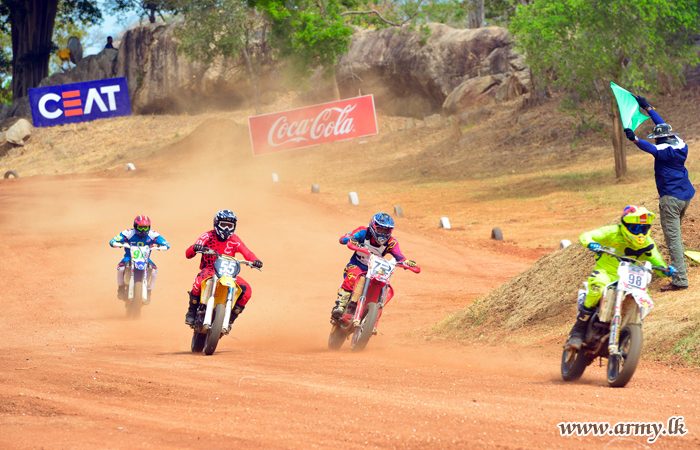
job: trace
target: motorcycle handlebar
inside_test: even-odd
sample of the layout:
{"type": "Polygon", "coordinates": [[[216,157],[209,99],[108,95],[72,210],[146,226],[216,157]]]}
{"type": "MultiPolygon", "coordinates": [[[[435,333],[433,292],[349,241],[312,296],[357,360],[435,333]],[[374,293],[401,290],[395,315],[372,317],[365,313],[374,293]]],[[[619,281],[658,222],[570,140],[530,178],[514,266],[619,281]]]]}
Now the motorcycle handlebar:
{"type": "MultiPolygon", "coordinates": [[[[600,247],[600,249],[593,251],[596,253],[604,253],[614,257],[620,261],[630,262],[637,265],[644,267],[644,262],[638,260],[634,258],[620,254],[614,248],[610,247],[600,247]]],[[[650,270],[658,270],[664,272],[668,271],[668,267],[658,266],[652,266],[650,270]]]]}
{"type": "Polygon", "coordinates": [[[347,247],[352,250],[369,255],[370,253],[367,249],[361,246],[354,245],[351,240],[347,243],[347,247]]]}
{"type": "MultiPolygon", "coordinates": [[[[206,255],[211,255],[219,257],[224,255],[222,255],[214,250],[206,247],[204,251],[196,251],[196,253],[200,253],[206,255]]],[[[251,268],[257,269],[257,270],[261,271],[261,268],[259,268],[253,265],[253,262],[245,260],[240,260],[233,258],[240,263],[248,266],[251,268]]]]}
{"type": "MultiPolygon", "coordinates": [[[[350,241],[346,244],[349,249],[363,253],[370,256],[370,252],[362,246],[357,246],[350,241]]],[[[397,266],[401,267],[404,269],[409,270],[415,273],[420,273],[421,270],[420,267],[411,267],[407,265],[402,262],[397,262],[397,266]]]]}

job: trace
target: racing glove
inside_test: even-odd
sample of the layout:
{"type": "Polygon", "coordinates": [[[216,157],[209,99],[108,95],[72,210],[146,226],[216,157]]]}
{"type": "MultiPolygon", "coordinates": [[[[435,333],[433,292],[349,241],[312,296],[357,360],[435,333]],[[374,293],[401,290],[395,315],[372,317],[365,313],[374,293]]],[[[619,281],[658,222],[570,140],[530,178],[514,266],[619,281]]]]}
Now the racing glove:
{"type": "Polygon", "coordinates": [[[601,248],[601,246],[600,244],[595,242],[592,242],[588,244],[588,249],[592,251],[597,253],[601,248]]]}
{"type": "Polygon", "coordinates": [[[350,239],[348,243],[349,243],[355,246],[360,247],[361,245],[358,241],[354,239],[350,239]]]}
{"type": "Polygon", "coordinates": [[[205,249],[207,248],[200,244],[194,244],[193,247],[192,247],[195,252],[201,252],[205,251],[205,249]]]}
{"type": "Polygon", "coordinates": [[[626,128],[624,129],[626,137],[631,141],[634,142],[638,139],[633,130],[629,129],[630,128],[626,128]]]}
{"type": "Polygon", "coordinates": [[[411,260],[406,260],[402,262],[406,265],[406,266],[414,268],[418,266],[417,263],[411,260]]]}
{"type": "Polygon", "coordinates": [[[666,274],[669,276],[673,276],[677,274],[678,272],[678,270],[673,266],[668,266],[668,267],[666,270],[666,274]]]}
{"type": "Polygon", "coordinates": [[[263,262],[259,260],[256,260],[251,264],[255,267],[259,269],[262,268],[263,264],[263,262]]]}
{"type": "Polygon", "coordinates": [[[636,99],[639,105],[642,109],[646,110],[651,107],[647,100],[644,97],[640,96],[634,96],[636,99]]]}

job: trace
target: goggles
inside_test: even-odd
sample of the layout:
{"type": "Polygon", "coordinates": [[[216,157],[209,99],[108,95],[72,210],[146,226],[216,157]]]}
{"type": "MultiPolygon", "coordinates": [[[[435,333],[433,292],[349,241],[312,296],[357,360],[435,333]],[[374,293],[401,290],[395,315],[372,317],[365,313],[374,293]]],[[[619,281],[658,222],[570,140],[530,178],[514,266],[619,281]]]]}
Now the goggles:
{"type": "Polygon", "coordinates": [[[375,226],[375,231],[380,235],[387,236],[391,235],[392,231],[392,228],[377,226],[375,226]]]}
{"type": "Polygon", "coordinates": [[[631,234],[636,235],[646,235],[650,229],[652,225],[638,224],[625,224],[625,226],[631,234]]]}
{"type": "Polygon", "coordinates": [[[150,230],[150,226],[137,226],[137,230],[141,232],[146,232],[150,230]]]}
{"type": "Polygon", "coordinates": [[[235,228],[235,223],[231,222],[226,222],[222,221],[220,222],[219,222],[218,226],[223,229],[234,230],[235,228]]]}

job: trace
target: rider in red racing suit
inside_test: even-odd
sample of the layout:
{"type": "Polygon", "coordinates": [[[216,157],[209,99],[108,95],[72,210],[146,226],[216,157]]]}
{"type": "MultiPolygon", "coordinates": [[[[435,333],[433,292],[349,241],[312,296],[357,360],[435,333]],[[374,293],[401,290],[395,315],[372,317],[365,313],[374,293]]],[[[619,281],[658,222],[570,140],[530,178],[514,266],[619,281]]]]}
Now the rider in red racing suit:
{"type": "MultiPolygon", "coordinates": [[[[214,229],[202,234],[196,242],[186,250],[186,258],[191,259],[200,251],[208,248],[222,254],[233,257],[240,252],[246,260],[252,261],[255,267],[262,268],[262,262],[248,249],[234,232],[237,218],[230,210],[221,210],[214,218],[214,229]]],[[[214,255],[203,255],[200,264],[200,273],[195,277],[192,289],[189,293],[190,297],[189,306],[185,322],[189,325],[193,324],[200,299],[202,282],[214,275],[214,263],[218,257],[214,255]]],[[[244,309],[252,294],[252,287],[239,275],[236,281],[241,288],[241,294],[234,305],[230,320],[231,324],[244,309]]]]}

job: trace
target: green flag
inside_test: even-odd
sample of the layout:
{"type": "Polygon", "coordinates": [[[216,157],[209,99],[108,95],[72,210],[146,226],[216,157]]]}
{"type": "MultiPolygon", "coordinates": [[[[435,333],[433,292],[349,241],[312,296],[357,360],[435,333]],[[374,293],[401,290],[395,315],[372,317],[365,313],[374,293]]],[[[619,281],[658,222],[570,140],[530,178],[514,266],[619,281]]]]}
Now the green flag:
{"type": "Polygon", "coordinates": [[[640,124],[650,118],[639,111],[639,105],[634,95],[612,82],[611,83],[611,87],[616,99],[619,108],[623,126],[623,128],[628,128],[634,131],[640,124]]]}

